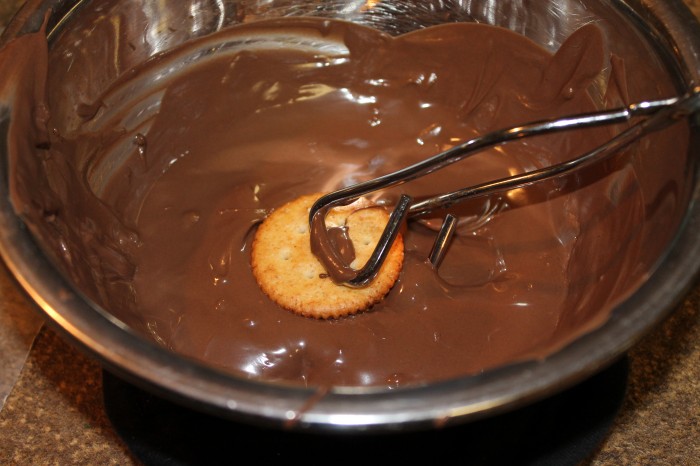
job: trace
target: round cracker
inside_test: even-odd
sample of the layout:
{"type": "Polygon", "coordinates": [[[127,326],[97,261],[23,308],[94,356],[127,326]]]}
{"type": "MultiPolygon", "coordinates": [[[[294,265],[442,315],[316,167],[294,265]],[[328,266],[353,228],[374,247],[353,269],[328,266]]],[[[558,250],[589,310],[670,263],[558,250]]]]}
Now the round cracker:
{"type": "MultiPolygon", "coordinates": [[[[388,293],[398,278],[403,262],[403,241],[401,235],[397,237],[385,261],[376,277],[368,286],[361,288],[352,288],[334,283],[328,276],[323,266],[310,250],[309,214],[311,206],[322,194],[314,194],[300,197],[273,211],[258,228],[252,247],[251,258],[252,271],[260,287],[267,296],[282,307],[301,315],[320,319],[337,318],[366,310],[379,301],[388,293]]],[[[346,225],[355,250],[356,259],[351,266],[360,269],[369,258],[390,216],[382,207],[368,207],[363,203],[359,207],[331,209],[326,218],[327,227],[346,225]]]]}

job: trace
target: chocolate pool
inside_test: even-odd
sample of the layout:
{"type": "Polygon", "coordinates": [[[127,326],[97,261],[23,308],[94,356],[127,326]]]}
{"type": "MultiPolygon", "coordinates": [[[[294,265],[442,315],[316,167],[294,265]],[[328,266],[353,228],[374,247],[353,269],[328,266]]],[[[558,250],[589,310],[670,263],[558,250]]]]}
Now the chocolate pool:
{"type": "MultiPolygon", "coordinates": [[[[358,314],[334,319],[312,319],[283,309],[261,291],[251,272],[250,249],[258,225],[276,208],[302,195],[330,191],[385,174],[487,132],[527,122],[680,95],[697,84],[698,24],[687,22],[680,4],[649,2],[637,8],[592,1],[551,4],[526,9],[518,2],[487,2],[449,7],[440,2],[307,2],[294,6],[249,2],[199,4],[104,0],[88,2],[36,2],[25,7],[3,36],[1,104],[3,148],[2,254],[15,276],[57,326],[125,378],[189,404],[230,417],[297,426],[360,428],[455,423],[509,408],[555,392],[605,367],[669,312],[691,284],[698,268],[697,147],[694,120],[684,121],[639,140],[604,161],[567,176],[463,203],[449,209],[460,221],[445,261],[436,270],[425,262],[443,211],[409,221],[403,233],[405,253],[401,275],[384,299],[358,314]]],[[[602,144],[627,127],[628,123],[524,140],[488,150],[434,174],[374,195],[372,201],[390,208],[402,192],[420,198],[564,162],[602,144]]]]}

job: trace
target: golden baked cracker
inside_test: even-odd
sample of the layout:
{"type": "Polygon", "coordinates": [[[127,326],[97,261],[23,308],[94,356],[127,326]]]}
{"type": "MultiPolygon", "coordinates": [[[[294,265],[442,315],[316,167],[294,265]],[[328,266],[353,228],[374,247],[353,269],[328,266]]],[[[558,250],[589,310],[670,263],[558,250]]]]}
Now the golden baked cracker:
{"type": "MultiPolygon", "coordinates": [[[[261,224],[256,233],[251,252],[251,263],[254,276],[264,293],[280,306],[301,315],[323,319],[336,318],[366,310],[385,296],[398,278],[403,262],[403,241],[401,235],[398,236],[377,276],[368,286],[361,288],[352,288],[334,283],[327,275],[323,266],[310,250],[309,212],[312,205],[322,194],[314,194],[300,197],[277,209],[261,224]]],[[[326,223],[328,227],[347,225],[349,236],[353,243],[356,258],[352,265],[353,268],[361,268],[369,258],[389,218],[389,214],[382,208],[361,204],[333,209],[327,214],[326,223]]]]}

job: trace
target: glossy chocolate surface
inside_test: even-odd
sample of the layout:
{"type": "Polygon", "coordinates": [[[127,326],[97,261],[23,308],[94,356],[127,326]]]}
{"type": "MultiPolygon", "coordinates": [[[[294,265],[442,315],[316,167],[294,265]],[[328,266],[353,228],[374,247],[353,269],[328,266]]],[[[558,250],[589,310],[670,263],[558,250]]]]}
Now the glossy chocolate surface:
{"type": "MultiPolygon", "coordinates": [[[[406,257],[402,276],[383,303],[355,317],[326,321],[302,318],[279,308],[262,294],[249,271],[249,249],[256,224],[278,205],[309,192],[328,191],[395,170],[479,134],[524,122],[627,102],[622,62],[611,57],[598,26],[583,26],[553,55],[513,31],[476,24],[441,25],[395,37],[349,23],[304,18],[242,25],[190,43],[120,76],[106,92],[93,96],[87,91],[72,111],[55,112],[22,149],[33,154],[34,162],[16,162],[15,206],[86,294],[128,325],[174,351],[244,377],[314,385],[371,385],[391,387],[454,378],[523,359],[542,358],[605,321],[615,303],[631,292],[649,272],[643,249],[644,223],[658,205],[678,203],[677,185],[683,163],[669,163],[664,172],[640,173],[628,153],[570,177],[463,204],[451,210],[460,218],[460,229],[437,276],[426,262],[439,218],[410,223],[405,233],[406,257]],[[640,185],[665,185],[656,199],[646,200],[640,185]],[[606,89],[593,99],[591,89],[606,89]]],[[[419,198],[567,160],[609,138],[614,128],[536,139],[497,148],[378,196],[388,204],[403,191],[419,198]]],[[[71,57],[51,56],[49,69],[66,70],[71,57]]],[[[27,88],[23,94],[41,109],[45,97],[27,88]]],[[[684,140],[668,137],[683,151],[684,140]]]]}

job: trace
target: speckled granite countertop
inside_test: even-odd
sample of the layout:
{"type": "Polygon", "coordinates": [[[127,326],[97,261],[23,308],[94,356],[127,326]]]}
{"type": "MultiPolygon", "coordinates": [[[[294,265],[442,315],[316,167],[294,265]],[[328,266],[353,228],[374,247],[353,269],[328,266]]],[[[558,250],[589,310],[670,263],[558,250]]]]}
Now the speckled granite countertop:
{"type": "MultiPolygon", "coordinates": [[[[107,464],[134,465],[139,463],[113,429],[105,412],[102,396],[102,367],[60,339],[51,329],[43,327],[28,298],[19,290],[5,268],[0,267],[0,465],[75,464],[107,464]],[[25,361],[21,357],[31,348],[25,361]],[[3,407],[4,396],[9,392],[3,407]]],[[[700,465],[700,285],[697,285],[671,317],[632,349],[629,354],[630,370],[627,393],[620,411],[606,441],[585,461],[585,465],[700,465]]],[[[0,0],[0,28],[23,1],[0,0]]],[[[700,0],[685,0],[699,18],[700,0]]]]}

